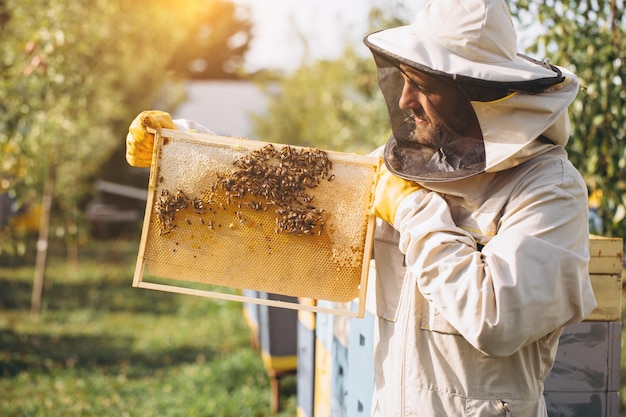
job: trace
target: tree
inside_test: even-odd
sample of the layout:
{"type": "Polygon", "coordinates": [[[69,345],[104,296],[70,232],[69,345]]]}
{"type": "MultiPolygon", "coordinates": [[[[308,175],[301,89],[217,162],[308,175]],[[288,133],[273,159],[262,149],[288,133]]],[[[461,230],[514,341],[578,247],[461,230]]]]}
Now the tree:
{"type": "Polygon", "coordinates": [[[219,0],[213,0],[210,7],[205,7],[199,10],[199,15],[188,30],[183,43],[186,47],[177,49],[170,61],[169,68],[181,77],[188,79],[229,79],[238,77],[238,71],[242,65],[244,56],[248,49],[251,38],[251,24],[246,13],[229,1],[219,0]]]}
{"type": "Polygon", "coordinates": [[[573,161],[583,175],[591,192],[602,190],[595,196],[601,196],[599,213],[603,220],[604,229],[595,232],[610,236],[626,236],[626,133],[626,29],[626,18],[623,0],[544,0],[527,0],[519,2],[511,2],[512,11],[520,21],[528,24],[535,16],[542,25],[543,32],[529,50],[535,53],[546,53],[554,63],[568,67],[580,78],[582,88],[570,110],[572,126],[572,138],[567,147],[573,161]]]}
{"type": "MultiPolygon", "coordinates": [[[[124,146],[124,138],[130,119],[140,111],[151,106],[167,79],[168,64],[173,53],[180,48],[187,37],[188,28],[196,27],[196,20],[215,0],[181,2],[173,0],[138,0],[133,2],[102,0],[72,2],[65,0],[0,0],[0,153],[2,157],[0,173],[0,192],[11,192],[19,202],[43,200],[43,208],[57,208],[61,218],[59,230],[75,241],[79,230],[77,221],[80,203],[94,174],[115,149],[124,146]]],[[[38,265],[45,265],[45,257],[50,210],[43,210],[38,248],[38,265]]],[[[3,238],[0,242],[0,253],[7,244],[9,233],[3,228],[3,238]]]]}

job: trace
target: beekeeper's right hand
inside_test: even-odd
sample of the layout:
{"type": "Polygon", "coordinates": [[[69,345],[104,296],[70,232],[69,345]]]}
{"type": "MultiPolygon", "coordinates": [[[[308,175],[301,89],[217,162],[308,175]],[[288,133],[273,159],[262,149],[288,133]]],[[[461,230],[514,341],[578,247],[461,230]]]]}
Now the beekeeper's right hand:
{"type": "Polygon", "coordinates": [[[148,131],[148,129],[154,130],[160,128],[177,129],[176,125],[173,121],[169,113],[156,110],[148,110],[140,113],[133,121],[129,127],[129,131],[126,140],[126,160],[131,166],[140,167],[148,167],[151,165],[154,142],[154,134],[148,131]]]}
{"type": "Polygon", "coordinates": [[[372,214],[393,225],[397,209],[401,202],[410,194],[423,188],[419,184],[401,178],[393,174],[389,171],[384,163],[382,163],[379,170],[374,193],[374,197],[371,208],[372,214]]]}

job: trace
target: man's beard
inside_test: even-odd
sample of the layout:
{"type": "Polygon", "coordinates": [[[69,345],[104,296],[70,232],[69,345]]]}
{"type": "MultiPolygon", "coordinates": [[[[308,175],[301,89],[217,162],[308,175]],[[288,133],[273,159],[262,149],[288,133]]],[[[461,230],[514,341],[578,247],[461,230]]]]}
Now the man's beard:
{"type": "MultiPolygon", "coordinates": [[[[449,172],[459,168],[462,159],[477,149],[477,146],[482,148],[482,141],[464,136],[454,131],[441,121],[429,119],[425,115],[415,114],[407,119],[403,128],[404,133],[396,135],[398,145],[410,153],[410,148],[418,152],[414,154],[414,162],[426,166],[433,172],[449,172]],[[415,121],[415,117],[427,121],[426,125],[421,127],[415,121]]],[[[471,157],[467,162],[476,162],[476,157],[471,157]]]]}
{"type": "Polygon", "coordinates": [[[441,149],[445,149],[447,144],[455,141],[459,135],[451,130],[443,123],[439,120],[435,120],[428,118],[422,114],[415,113],[415,115],[411,117],[409,124],[412,128],[405,139],[412,143],[414,145],[421,145],[433,149],[433,152],[441,149]],[[417,118],[426,121],[426,125],[422,126],[414,121],[417,118]]]}

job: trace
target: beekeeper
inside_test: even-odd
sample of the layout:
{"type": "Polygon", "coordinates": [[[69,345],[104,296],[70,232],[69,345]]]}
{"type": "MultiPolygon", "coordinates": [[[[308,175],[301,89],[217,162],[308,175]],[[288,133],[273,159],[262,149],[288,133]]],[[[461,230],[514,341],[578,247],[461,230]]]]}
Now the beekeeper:
{"type": "MultiPolygon", "coordinates": [[[[393,135],[379,152],[385,161],[375,193],[373,209],[378,217],[375,246],[377,315],[375,363],[376,381],[372,415],[388,417],[411,416],[543,417],[547,415],[542,385],[552,367],[563,326],[581,321],[596,306],[588,275],[588,217],[586,185],[563,149],[569,138],[567,109],[579,89],[575,75],[546,61],[539,62],[516,53],[516,34],[504,0],[435,0],[424,7],[412,24],[367,35],[365,43],[371,50],[378,68],[380,87],[388,105],[393,135]]],[[[150,166],[153,138],[145,127],[181,128],[165,112],[142,112],[131,125],[127,140],[127,161],[134,166],[150,166]]]]}
{"type": "Polygon", "coordinates": [[[435,0],[426,5],[411,24],[367,35],[365,43],[371,49],[378,68],[379,83],[388,106],[393,134],[381,151],[386,165],[375,193],[374,211],[380,219],[374,251],[376,265],[377,335],[375,357],[376,380],[373,416],[484,416],[547,417],[542,386],[553,365],[563,326],[581,321],[596,305],[588,275],[587,187],[563,150],[570,136],[567,111],[579,88],[575,75],[546,61],[539,62],[516,53],[517,36],[504,0],[435,0]]]}

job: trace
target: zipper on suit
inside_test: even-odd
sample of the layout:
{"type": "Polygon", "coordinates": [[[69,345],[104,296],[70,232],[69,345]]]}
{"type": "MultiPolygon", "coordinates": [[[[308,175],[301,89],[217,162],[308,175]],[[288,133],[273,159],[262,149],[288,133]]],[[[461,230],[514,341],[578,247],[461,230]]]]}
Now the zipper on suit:
{"type": "MultiPolygon", "coordinates": [[[[405,314],[404,317],[401,356],[401,370],[400,393],[400,407],[401,414],[397,417],[402,417],[406,416],[406,390],[407,386],[406,379],[406,367],[408,346],[409,328],[409,323],[413,320],[409,316],[409,314],[405,314]]],[[[402,296],[399,303],[409,304],[408,311],[416,311],[416,296],[415,291],[419,291],[417,287],[417,283],[409,274],[409,282],[405,281],[402,286],[409,285],[409,288],[402,288],[402,296]]],[[[405,271],[404,279],[407,279],[407,275],[405,271]]]]}
{"type": "Polygon", "coordinates": [[[504,416],[507,417],[512,417],[512,414],[510,410],[507,402],[503,400],[500,400],[502,408],[504,411],[504,416]]]}

